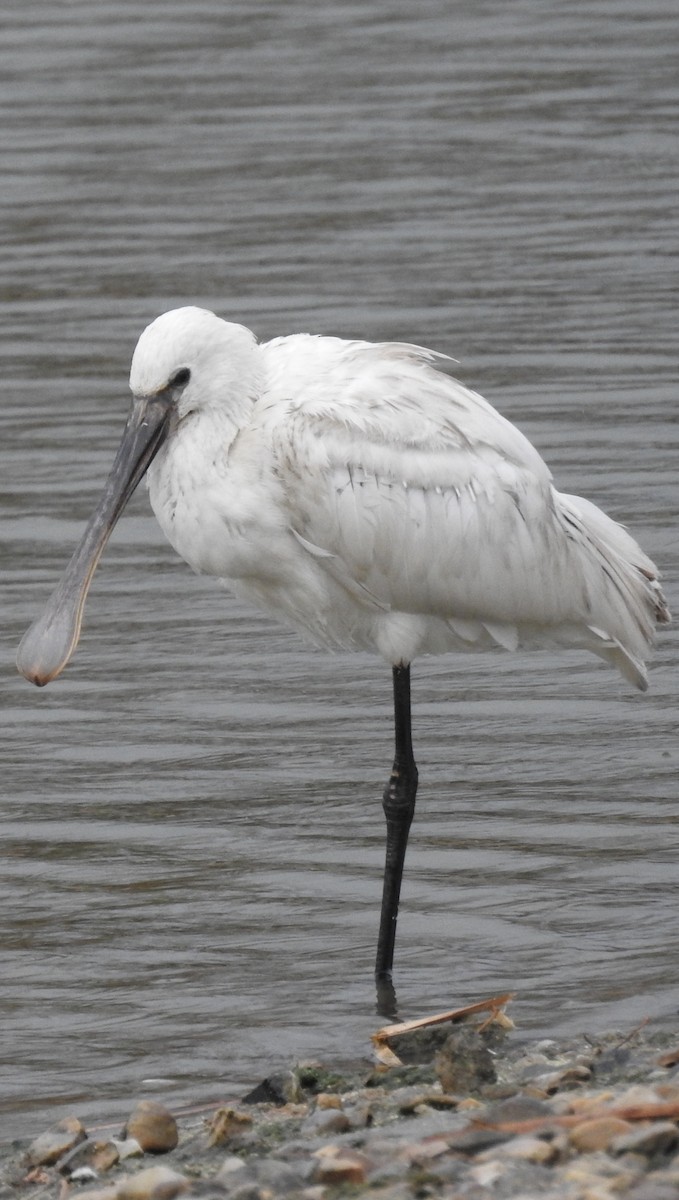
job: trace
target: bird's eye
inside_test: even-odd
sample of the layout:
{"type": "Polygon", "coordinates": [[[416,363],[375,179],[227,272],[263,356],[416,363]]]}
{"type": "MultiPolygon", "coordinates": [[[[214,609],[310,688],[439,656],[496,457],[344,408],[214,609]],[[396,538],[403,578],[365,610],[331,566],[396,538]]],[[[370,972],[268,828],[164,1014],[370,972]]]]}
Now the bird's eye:
{"type": "Polygon", "coordinates": [[[186,367],[177,371],[170,381],[170,385],[172,388],[183,387],[189,382],[191,375],[190,368],[186,367]]]}

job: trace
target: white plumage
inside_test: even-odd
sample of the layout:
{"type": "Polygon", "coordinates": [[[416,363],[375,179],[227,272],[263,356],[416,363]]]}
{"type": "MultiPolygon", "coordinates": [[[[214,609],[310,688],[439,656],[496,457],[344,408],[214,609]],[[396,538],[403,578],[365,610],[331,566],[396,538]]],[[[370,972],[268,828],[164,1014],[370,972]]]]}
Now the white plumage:
{"type": "Polygon", "coordinates": [[[545,463],[526,438],[483,399],[450,376],[451,359],[416,346],[297,335],[259,345],[249,331],[196,308],[165,313],[143,332],[133,357],[130,382],[134,395],[154,395],[183,368],[191,373],[179,399],[176,424],[148,471],[151,504],[169,541],[195,570],[223,578],[238,594],[282,618],[320,646],[375,649],[392,664],[407,663],[420,654],[480,648],[557,645],[585,648],[614,664],[636,687],[646,687],[645,661],[657,621],[667,619],[654,565],[625,530],[585,499],[557,493],[545,463]]]}
{"type": "Polygon", "coordinates": [[[387,828],[385,871],[375,970],[382,1011],[394,1011],[391,975],[402,872],[418,784],[410,720],[410,661],[419,654],[493,647],[558,645],[584,648],[609,661],[638,688],[646,688],[645,660],[658,623],[669,619],[654,565],[625,530],[585,499],[558,494],[543,460],[523,435],[479,396],[450,377],[451,359],[419,347],[300,335],[258,345],[251,331],[193,307],[162,315],[143,332],[132,359],[133,406],[104,493],[44,613],[24,636],[17,661],[25,676],[41,686],[59,675],[76,646],[89,583],[108,536],[140,478],[147,472],[152,506],[170,542],[195,570],[219,577],[246,599],[270,611],[322,646],[375,649],[393,666],[395,759],[383,799],[387,828]]]}

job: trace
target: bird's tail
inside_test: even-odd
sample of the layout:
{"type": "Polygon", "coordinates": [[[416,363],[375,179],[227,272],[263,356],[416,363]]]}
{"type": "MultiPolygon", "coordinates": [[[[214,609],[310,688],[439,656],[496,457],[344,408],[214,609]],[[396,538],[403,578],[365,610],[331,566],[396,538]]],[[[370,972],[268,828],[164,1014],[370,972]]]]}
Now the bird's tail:
{"type": "Polygon", "coordinates": [[[670,621],[670,613],[660,585],[657,568],[623,526],[615,522],[592,503],[581,497],[558,494],[558,506],[569,535],[577,540],[581,551],[579,556],[588,602],[588,648],[617,668],[623,676],[642,691],[648,686],[645,660],[654,642],[656,627],[670,621]]]}

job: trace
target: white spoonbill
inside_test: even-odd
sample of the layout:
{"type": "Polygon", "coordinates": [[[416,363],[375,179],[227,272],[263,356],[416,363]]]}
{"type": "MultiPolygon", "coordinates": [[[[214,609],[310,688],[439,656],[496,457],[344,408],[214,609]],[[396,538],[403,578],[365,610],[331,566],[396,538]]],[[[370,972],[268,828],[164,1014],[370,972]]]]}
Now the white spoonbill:
{"type": "Polygon", "coordinates": [[[638,689],[648,686],[644,663],[657,624],[670,620],[654,565],[628,533],[589,501],[555,491],[547,465],[526,438],[483,399],[450,376],[451,360],[431,350],[402,343],[372,343],[301,334],[259,344],[250,330],[195,307],[184,307],[159,316],[142,332],[131,362],[132,409],[104,493],[43,615],[26,633],[18,653],[19,670],[40,686],[57,677],[76,647],[88,585],[110,532],[145,472],[152,506],[167,539],[194,570],[216,576],[240,596],[278,617],[321,647],[376,650],[393,668],[396,756],[383,800],[387,829],[386,865],[376,964],[377,979],[390,980],[403,864],[416,795],[417,771],[411,744],[410,663],[417,655],[495,647],[555,645],[589,650],[614,666],[638,689]]]}

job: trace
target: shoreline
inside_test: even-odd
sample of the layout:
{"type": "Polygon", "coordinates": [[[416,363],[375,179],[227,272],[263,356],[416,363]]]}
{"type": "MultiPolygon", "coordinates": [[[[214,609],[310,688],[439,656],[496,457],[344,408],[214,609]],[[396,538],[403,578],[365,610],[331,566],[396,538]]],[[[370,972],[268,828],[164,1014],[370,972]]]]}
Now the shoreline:
{"type": "Polygon", "coordinates": [[[679,1031],[644,1027],[590,1037],[527,1039],[513,1034],[501,1010],[453,1021],[413,1022],[405,1033],[392,1033],[376,1045],[381,1062],[305,1062],[267,1078],[238,1101],[194,1106],[173,1113],[155,1101],[139,1101],[123,1131],[114,1126],[85,1129],[73,1114],[34,1139],[15,1141],[0,1158],[0,1200],[69,1200],[171,1200],[182,1195],[228,1200],[320,1200],[363,1195],[380,1200],[472,1200],[553,1197],[557,1200],[675,1200],[679,1195],[679,1031]]]}

